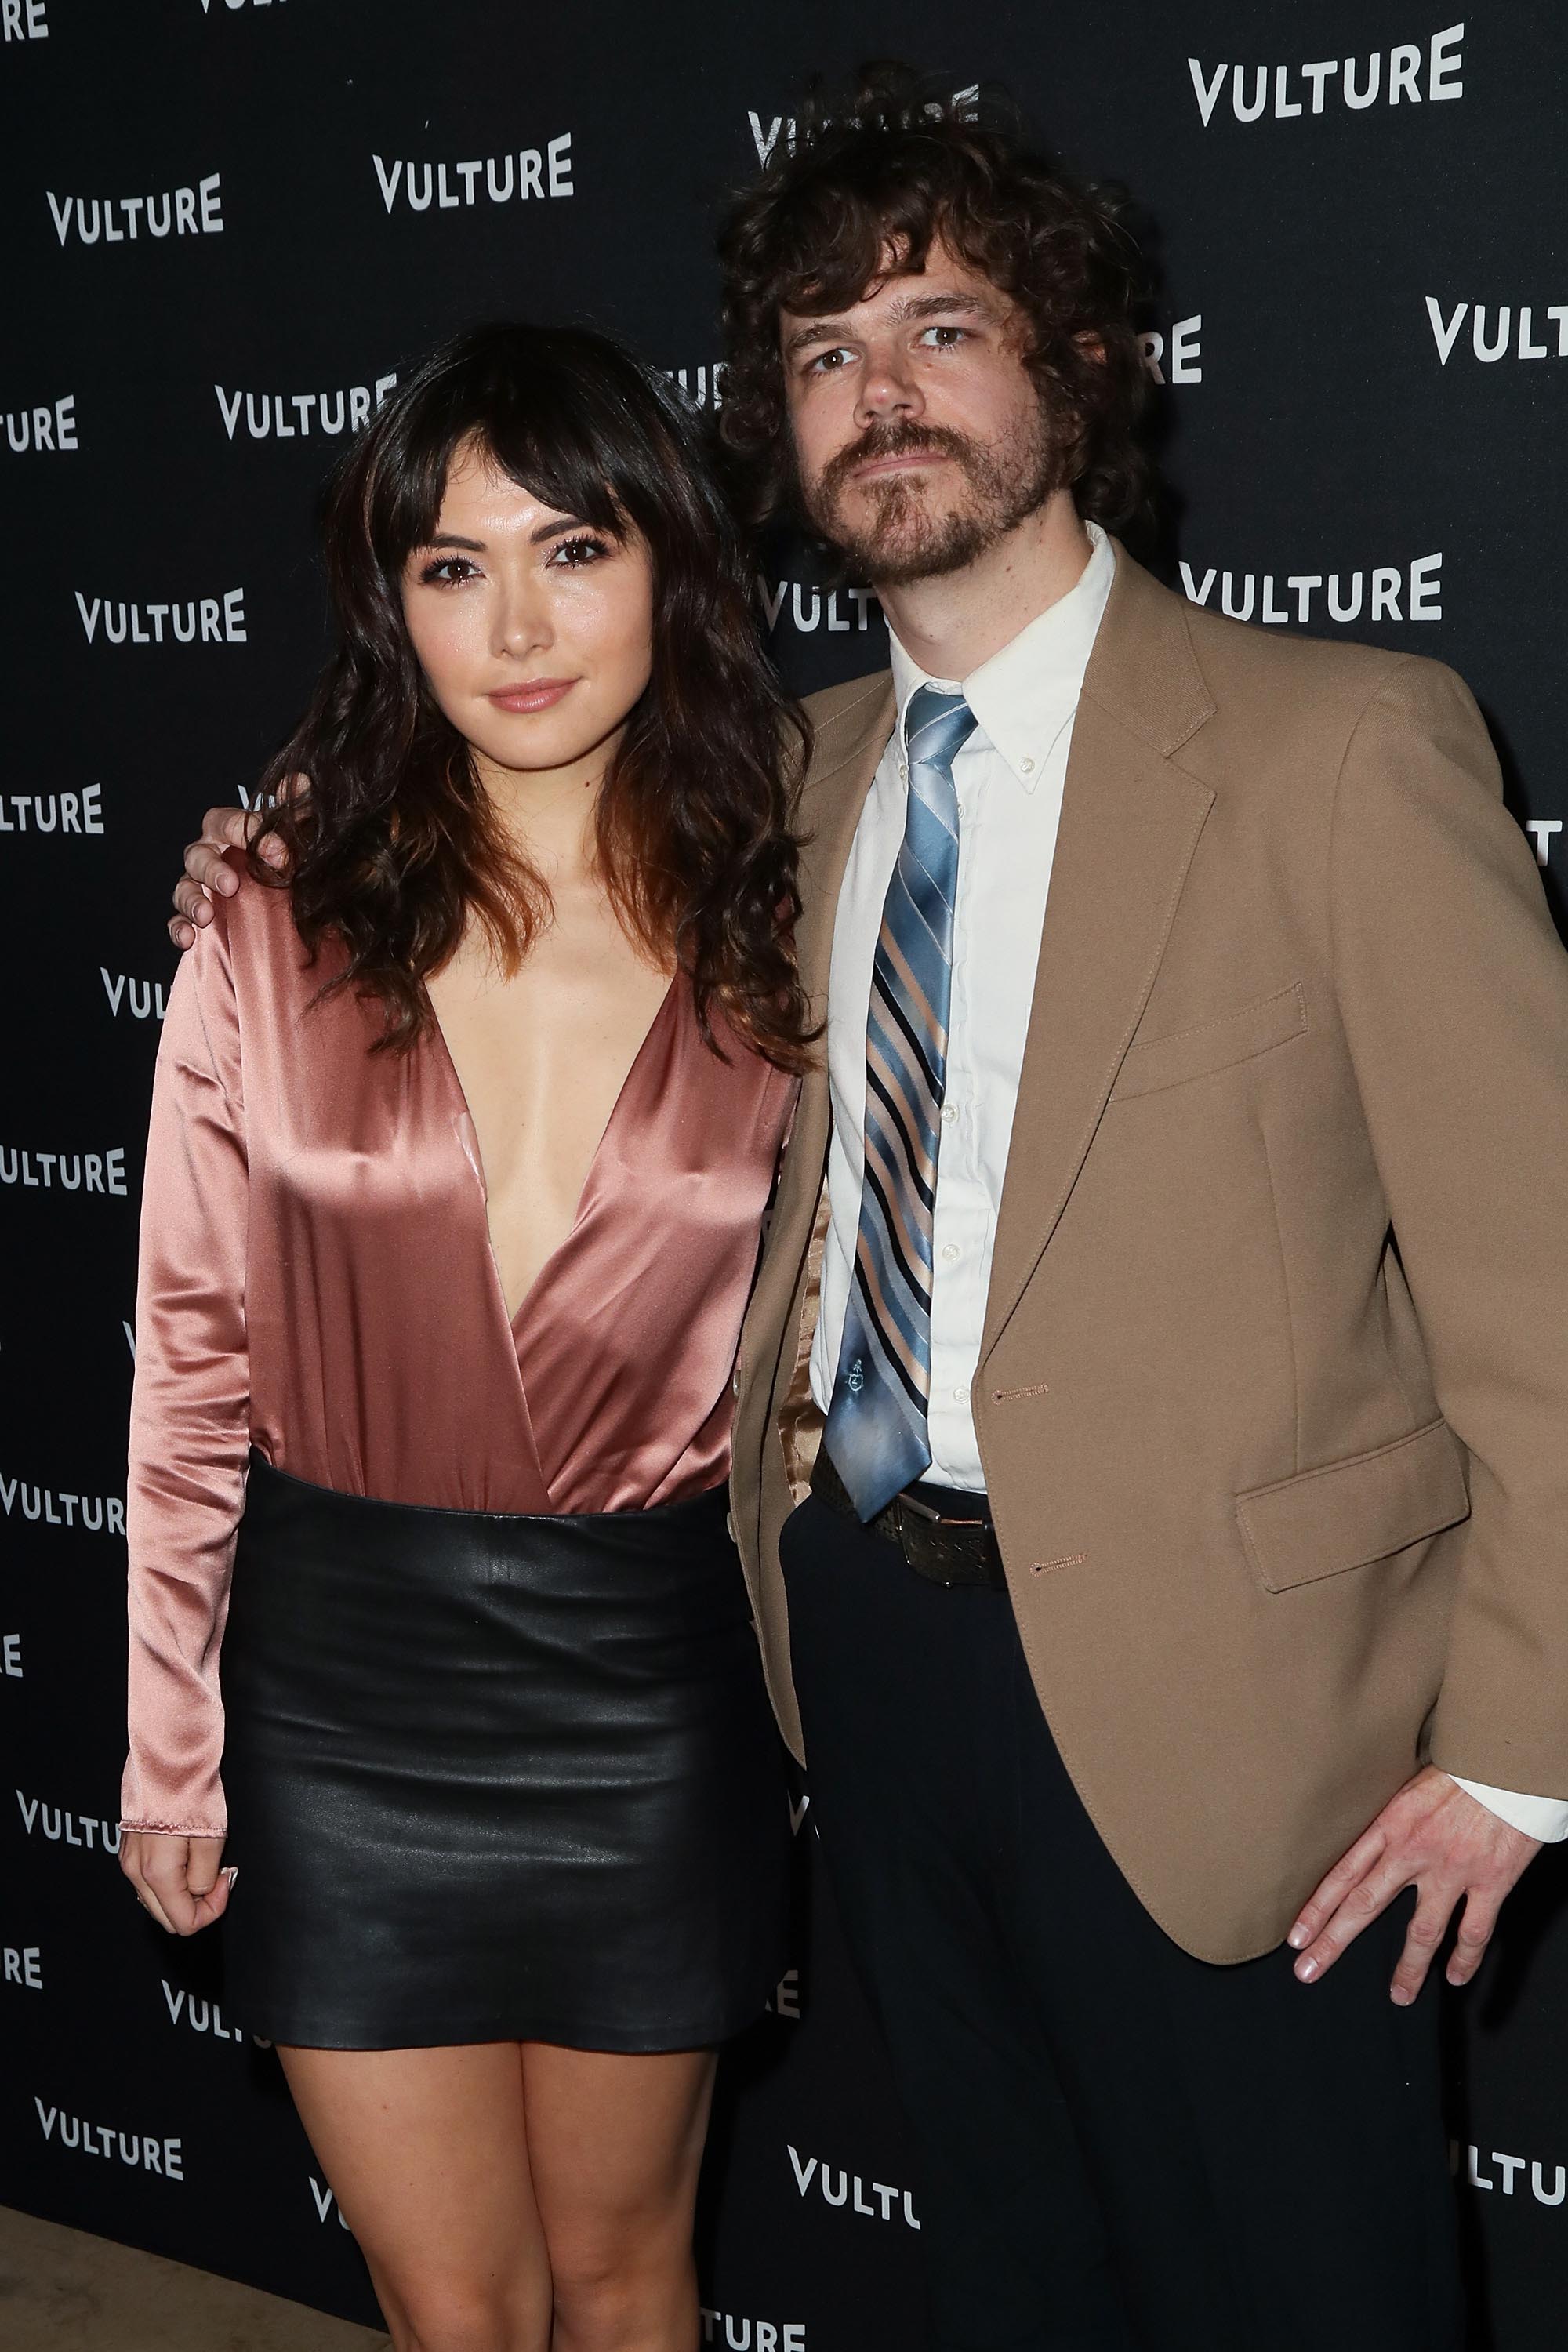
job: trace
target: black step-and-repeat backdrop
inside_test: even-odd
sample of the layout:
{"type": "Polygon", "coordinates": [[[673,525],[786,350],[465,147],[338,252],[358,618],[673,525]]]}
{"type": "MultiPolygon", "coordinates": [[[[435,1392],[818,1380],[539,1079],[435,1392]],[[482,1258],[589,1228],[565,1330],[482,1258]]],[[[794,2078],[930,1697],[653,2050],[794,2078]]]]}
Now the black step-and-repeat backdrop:
{"type": "MultiPolygon", "coordinates": [[[[240,798],[301,698],[321,644],[310,510],[322,466],[425,345],[479,317],[585,318],[626,337],[709,407],[721,399],[710,237],[723,191],[793,137],[792,103],[812,73],[891,53],[933,67],[954,91],[1000,79],[1068,156],[1128,183],[1149,213],[1159,278],[1146,342],[1170,502],[1160,559],[1188,596],[1264,626],[1363,636],[1452,662],[1484,705],[1550,891],[1567,863],[1563,542],[1568,284],[1562,157],[1568,22],[1555,0],[1137,0],[956,10],[945,0],[520,6],[515,0],[0,0],[0,242],[7,269],[0,374],[5,593],[0,907],[6,1075],[0,1098],[0,2199],[344,2313],[374,2315],[363,2269],[265,2050],[225,2001],[218,1937],[166,1941],[137,1913],[113,1860],[122,1717],[123,1469],[142,1132],[172,956],[161,928],[180,852],[207,803],[240,798]]],[[[703,2215],[704,2341],[742,2352],[918,2352],[921,2184],[819,1883],[801,1792],[798,1943],[770,2017],[728,2062],[703,2215]]],[[[1477,2281],[1478,2340],[1507,2352],[1556,2352],[1568,2283],[1568,1930],[1559,1859],[1547,1855],[1515,1899],[1482,1979],[1449,2019],[1455,2176],[1477,2281]]],[[[758,584],[783,669],[806,688],[878,666],[884,640],[876,604],[785,553],[764,562],[758,584]]]]}

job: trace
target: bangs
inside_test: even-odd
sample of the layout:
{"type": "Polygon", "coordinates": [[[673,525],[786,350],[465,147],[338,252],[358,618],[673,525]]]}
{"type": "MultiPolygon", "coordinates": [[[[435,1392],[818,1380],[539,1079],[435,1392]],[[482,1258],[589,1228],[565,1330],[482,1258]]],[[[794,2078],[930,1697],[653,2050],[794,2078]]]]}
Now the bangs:
{"type": "Polygon", "coordinates": [[[626,539],[631,530],[626,501],[627,485],[616,486],[609,478],[614,456],[584,436],[569,446],[555,430],[542,436],[515,423],[495,438],[483,437],[478,429],[453,455],[471,446],[519,487],[550,509],[589,523],[621,541],[626,539]]]}
{"type": "Polygon", "coordinates": [[[398,574],[411,551],[433,539],[452,466],[475,451],[530,496],[624,542],[637,530],[651,537],[670,500],[670,476],[679,466],[675,437],[645,377],[623,389],[609,380],[597,352],[592,368],[582,364],[568,337],[518,327],[499,339],[479,339],[427,369],[389,404],[385,435],[365,483],[365,524],[377,561],[387,575],[398,574]]]}

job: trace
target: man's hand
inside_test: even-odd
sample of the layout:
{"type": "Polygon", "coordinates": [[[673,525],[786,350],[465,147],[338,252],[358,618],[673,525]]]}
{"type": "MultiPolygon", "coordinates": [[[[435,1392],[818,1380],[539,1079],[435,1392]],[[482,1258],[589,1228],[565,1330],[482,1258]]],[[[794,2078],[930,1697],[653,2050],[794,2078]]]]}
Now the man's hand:
{"type": "MultiPolygon", "coordinates": [[[[194,944],[197,929],[213,921],[213,895],[231,895],[240,887],[241,877],[225,860],[226,850],[245,848],[261,821],[261,812],[226,807],[210,809],[205,817],[202,836],[186,848],[184,875],[174,894],[178,913],[168,924],[169,934],[175,946],[184,951],[194,944]]],[[[260,852],[268,863],[281,869],[286,863],[287,852],[275,835],[267,836],[260,852]]],[[[291,779],[294,790],[304,786],[304,777],[291,779]]]]}
{"type": "Polygon", "coordinates": [[[1287,1940],[1300,1955],[1293,1971],[1303,1983],[1316,1980],[1405,1888],[1415,1887],[1418,1898],[1389,1993],[1400,2007],[1414,2002],[1461,1896],[1465,1906],[1446,1972],[1449,1984],[1461,1986],[1474,1976],[1489,1941],[1502,1901],[1540,1848],[1539,1842],[1506,1823],[1436,1767],[1426,1767],[1404,1786],[1320,1885],[1302,1910],[1287,1940]]]}

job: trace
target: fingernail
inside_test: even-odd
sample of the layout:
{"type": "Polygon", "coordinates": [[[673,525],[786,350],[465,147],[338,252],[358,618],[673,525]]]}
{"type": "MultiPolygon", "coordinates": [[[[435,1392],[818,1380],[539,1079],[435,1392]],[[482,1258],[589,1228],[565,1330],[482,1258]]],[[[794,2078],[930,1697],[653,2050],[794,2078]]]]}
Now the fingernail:
{"type": "Polygon", "coordinates": [[[238,1865],[227,1865],[223,1868],[222,1875],[227,1879],[231,1887],[237,1879],[238,1872],[238,1865]]]}
{"type": "Polygon", "coordinates": [[[1400,1985],[1391,1985],[1390,1998],[1394,2005],[1402,2007],[1410,2006],[1413,1996],[1407,1989],[1400,1985]]]}
{"type": "Polygon", "coordinates": [[[1289,1931],[1287,1941],[1291,1948],[1299,1950],[1304,1947],[1308,1940],[1307,1931],[1302,1926],[1297,1925],[1289,1931]]]}
{"type": "Polygon", "coordinates": [[[1311,1982],[1320,1973],[1320,1963],[1314,1958],[1309,1958],[1297,1962],[1294,1973],[1299,1980],[1304,1983],[1311,1982]]]}

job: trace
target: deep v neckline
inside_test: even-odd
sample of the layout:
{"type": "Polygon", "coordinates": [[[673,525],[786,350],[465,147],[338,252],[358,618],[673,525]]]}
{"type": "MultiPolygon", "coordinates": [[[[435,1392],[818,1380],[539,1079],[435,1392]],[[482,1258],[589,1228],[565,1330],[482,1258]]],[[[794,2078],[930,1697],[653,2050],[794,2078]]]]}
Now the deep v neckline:
{"type": "Polygon", "coordinates": [[[489,1215],[489,1186],[479,1130],[458,1069],[433,1001],[430,1005],[434,1036],[471,1141],[471,1163],[479,1186],[483,1234],[499,1306],[513,1341],[514,1355],[523,1317],[563,1253],[573,1244],[582,1225],[600,1167],[649,1052],[676,1003],[681,974],[674,973],[622,1081],[588,1162],[571,1222],[559,1241],[544,1257],[514,1309],[509,1310],[489,1215]]]}

